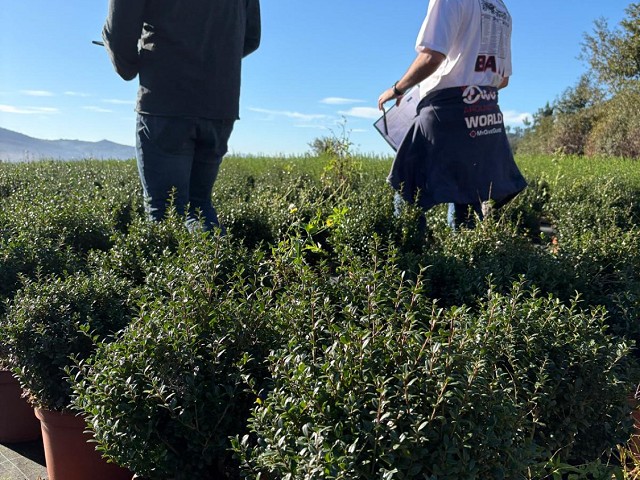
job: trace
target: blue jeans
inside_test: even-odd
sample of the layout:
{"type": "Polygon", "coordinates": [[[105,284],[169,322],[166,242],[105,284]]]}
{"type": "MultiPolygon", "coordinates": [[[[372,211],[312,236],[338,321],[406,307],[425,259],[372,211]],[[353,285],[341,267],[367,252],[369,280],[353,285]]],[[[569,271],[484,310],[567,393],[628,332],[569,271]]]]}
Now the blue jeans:
{"type": "Polygon", "coordinates": [[[186,215],[188,228],[193,228],[202,219],[204,229],[208,230],[220,226],[215,208],[212,203],[212,189],[217,177],[222,159],[228,148],[228,140],[233,129],[234,120],[214,120],[190,117],[175,117],[138,114],[136,139],[137,161],[145,202],[145,210],[150,219],[158,221],[165,217],[168,205],[172,199],[178,215],[186,215]]]}
{"type": "MultiPolygon", "coordinates": [[[[450,227],[455,231],[461,227],[470,228],[475,228],[476,215],[482,221],[484,217],[482,207],[482,203],[478,202],[470,204],[464,204],[448,203],[447,221],[450,227]]],[[[405,202],[399,192],[395,192],[394,197],[394,214],[396,217],[400,215],[401,207],[405,202]]],[[[421,233],[426,233],[426,211],[423,211],[418,220],[418,228],[421,233]]]]}
{"type": "Polygon", "coordinates": [[[461,227],[469,228],[470,229],[475,227],[476,219],[476,215],[481,221],[483,218],[482,204],[479,202],[476,203],[468,204],[462,204],[448,203],[448,222],[451,228],[455,230],[461,227]]]}

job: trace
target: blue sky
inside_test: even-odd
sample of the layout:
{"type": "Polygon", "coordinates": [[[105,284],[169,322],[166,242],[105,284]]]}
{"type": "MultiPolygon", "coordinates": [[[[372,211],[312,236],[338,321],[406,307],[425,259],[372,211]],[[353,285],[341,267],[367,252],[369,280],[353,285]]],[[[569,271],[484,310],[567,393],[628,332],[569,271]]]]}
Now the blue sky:
{"type": "MultiPolygon", "coordinates": [[[[339,133],[344,119],[356,152],[387,155],[393,153],[372,126],[377,116],[376,105],[379,94],[401,76],[415,56],[413,45],[428,6],[428,0],[262,0],[263,32],[262,47],[244,62],[241,116],[230,141],[230,152],[242,154],[288,155],[306,153],[313,138],[339,133]]],[[[107,9],[107,0],[1,0],[0,17],[0,126],[42,139],[110,140],[133,146],[137,82],[123,82],[114,72],[103,49],[90,43],[99,38],[107,9]]],[[[630,2],[625,0],[505,0],[515,21],[512,42],[514,73],[509,87],[501,92],[501,105],[507,125],[523,125],[521,120],[574,85],[586,67],[579,57],[584,33],[592,33],[594,20],[605,17],[611,26],[617,26],[630,2]]]]}

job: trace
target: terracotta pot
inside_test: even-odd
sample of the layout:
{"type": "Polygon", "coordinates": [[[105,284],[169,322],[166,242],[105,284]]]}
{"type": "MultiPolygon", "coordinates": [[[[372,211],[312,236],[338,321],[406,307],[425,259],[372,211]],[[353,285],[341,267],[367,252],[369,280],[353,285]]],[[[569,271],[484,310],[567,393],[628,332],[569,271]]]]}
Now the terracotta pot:
{"type": "Polygon", "coordinates": [[[40,420],[48,475],[48,480],[130,480],[132,476],[131,472],[112,463],[107,463],[95,449],[95,443],[86,443],[92,439],[91,433],[84,433],[86,426],[84,419],[71,413],[50,411],[36,408],[35,413],[40,420]]]}
{"type": "Polygon", "coordinates": [[[18,382],[8,370],[0,370],[0,418],[0,443],[15,443],[31,441],[39,439],[41,435],[40,423],[34,414],[34,410],[22,396],[22,390],[18,382]]]}

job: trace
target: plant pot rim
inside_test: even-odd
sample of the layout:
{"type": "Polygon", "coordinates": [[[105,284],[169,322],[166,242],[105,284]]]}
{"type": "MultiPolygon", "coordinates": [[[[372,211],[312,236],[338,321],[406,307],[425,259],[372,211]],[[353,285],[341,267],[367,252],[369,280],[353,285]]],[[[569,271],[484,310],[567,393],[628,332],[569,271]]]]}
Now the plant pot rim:
{"type": "Polygon", "coordinates": [[[34,410],[36,416],[40,421],[49,425],[54,425],[62,427],[76,427],[86,425],[85,419],[78,413],[68,410],[59,411],[46,409],[41,407],[35,407],[34,410]]]}

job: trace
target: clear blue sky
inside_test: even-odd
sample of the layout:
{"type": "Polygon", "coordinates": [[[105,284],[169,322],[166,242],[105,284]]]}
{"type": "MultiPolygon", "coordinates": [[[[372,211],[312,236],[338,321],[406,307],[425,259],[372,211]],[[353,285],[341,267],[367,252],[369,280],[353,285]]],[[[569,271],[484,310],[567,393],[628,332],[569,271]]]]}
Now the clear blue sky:
{"type": "MultiPolygon", "coordinates": [[[[428,0],[262,0],[263,32],[262,47],[244,62],[241,114],[230,143],[231,152],[247,154],[297,154],[309,151],[308,145],[314,138],[340,132],[339,123],[344,118],[356,150],[365,153],[391,154],[388,146],[373,129],[378,95],[402,75],[415,56],[413,45],[428,6],[428,0]]],[[[110,140],[133,146],[137,82],[124,82],[115,74],[103,49],[90,43],[99,38],[107,9],[107,0],[0,0],[0,126],[42,139],[110,140]]],[[[578,58],[584,33],[592,33],[594,20],[605,17],[611,26],[617,26],[630,2],[625,0],[506,0],[515,22],[512,42],[514,71],[510,86],[501,93],[501,105],[508,125],[521,125],[523,119],[576,83],[587,67],[578,58]]]]}

